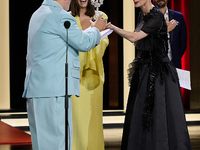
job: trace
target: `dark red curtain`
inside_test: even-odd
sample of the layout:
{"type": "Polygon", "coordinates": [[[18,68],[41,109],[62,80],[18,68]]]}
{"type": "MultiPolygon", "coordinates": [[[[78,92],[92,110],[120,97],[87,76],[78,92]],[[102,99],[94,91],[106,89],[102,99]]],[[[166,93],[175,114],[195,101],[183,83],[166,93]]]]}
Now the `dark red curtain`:
{"type": "MultiPolygon", "coordinates": [[[[188,70],[189,72],[190,68],[190,43],[189,28],[190,24],[189,23],[189,0],[169,0],[168,5],[169,8],[173,10],[178,11],[182,13],[185,19],[187,28],[187,48],[185,53],[183,57],[182,58],[182,69],[184,70],[188,70]]],[[[182,88],[181,91],[182,92],[184,108],[187,109],[191,108],[190,107],[189,105],[190,103],[190,91],[182,88]]]]}

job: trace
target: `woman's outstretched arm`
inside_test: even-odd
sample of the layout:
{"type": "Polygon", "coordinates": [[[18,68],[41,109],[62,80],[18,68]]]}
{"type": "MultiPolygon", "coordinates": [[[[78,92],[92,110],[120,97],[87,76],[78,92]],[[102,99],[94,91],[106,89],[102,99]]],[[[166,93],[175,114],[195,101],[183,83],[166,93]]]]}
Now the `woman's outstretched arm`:
{"type": "Polygon", "coordinates": [[[133,43],[141,39],[142,39],[148,35],[148,34],[142,31],[141,30],[137,32],[133,32],[127,31],[117,27],[112,24],[111,23],[108,27],[107,25],[107,28],[111,29],[124,38],[128,40],[133,43]]]}

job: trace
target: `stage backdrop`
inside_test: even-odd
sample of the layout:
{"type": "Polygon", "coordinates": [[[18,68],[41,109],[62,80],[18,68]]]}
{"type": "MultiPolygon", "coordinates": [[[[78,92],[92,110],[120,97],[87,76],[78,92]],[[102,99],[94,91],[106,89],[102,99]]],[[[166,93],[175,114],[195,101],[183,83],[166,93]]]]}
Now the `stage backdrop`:
{"type": "MultiPolygon", "coordinates": [[[[182,58],[182,68],[183,70],[187,70],[190,71],[190,34],[189,30],[190,26],[189,7],[189,0],[169,0],[169,2],[168,7],[173,10],[178,11],[182,13],[185,19],[187,28],[187,48],[185,53],[182,58]]],[[[190,107],[190,91],[182,88],[181,90],[182,92],[184,108],[187,109],[191,108],[190,107]]]]}
{"type": "MultiPolygon", "coordinates": [[[[25,62],[27,42],[27,37],[28,23],[32,13],[40,6],[43,0],[33,1],[28,4],[24,3],[24,0],[17,0],[19,1],[10,0],[10,63],[10,80],[11,108],[18,108],[25,109],[25,101],[22,97],[24,79],[25,75],[25,62]]],[[[109,36],[110,42],[108,49],[105,54],[104,59],[104,64],[106,75],[105,83],[104,88],[104,109],[123,109],[123,87],[123,39],[114,33],[109,36]]],[[[109,17],[109,21],[118,26],[123,28],[123,1],[119,0],[105,0],[103,5],[100,9],[106,13],[109,17]]],[[[182,12],[185,18],[187,24],[188,32],[188,47],[186,52],[183,58],[183,69],[190,70],[190,59],[189,52],[190,54],[189,45],[189,3],[188,5],[189,0],[179,0],[181,1],[170,0],[169,4],[169,8],[182,12]]],[[[187,108],[189,104],[189,92],[184,90],[183,92],[184,104],[187,108]]],[[[135,4],[131,4],[133,8],[135,4]]]]}
{"type": "Polygon", "coordinates": [[[200,66],[199,68],[200,60],[199,58],[200,54],[200,47],[199,43],[200,35],[200,30],[199,26],[200,24],[199,15],[199,11],[200,1],[194,0],[190,0],[190,6],[186,6],[190,8],[190,61],[191,79],[191,83],[192,89],[190,93],[190,109],[194,110],[195,109],[199,109],[196,111],[200,112],[200,66]]]}
{"type": "MultiPolygon", "coordinates": [[[[109,37],[109,45],[105,53],[103,58],[105,73],[104,93],[103,102],[103,106],[104,110],[123,110],[123,38],[113,32],[109,37]]],[[[121,0],[104,0],[104,4],[99,8],[108,15],[108,21],[121,28],[123,28],[123,1],[121,0]]]]}
{"type": "MultiPolygon", "coordinates": [[[[10,14],[10,101],[12,109],[22,110],[26,110],[26,106],[25,99],[22,98],[22,94],[24,87],[24,83],[26,63],[27,39],[27,35],[29,20],[33,12],[42,4],[43,0],[31,1],[28,3],[24,3],[24,0],[20,0],[16,1],[14,0],[10,0],[10,6],[9,10],[10,14]]],[[[104,58],[105,77],[104,92],[104,109],[117,109],[123,110],[123,39],[115,33],[109,35],[110,43],[105,53],[104,58]]],[[[103,5],[99,9],[103,11],[109,16],[109,21],[118,26],[123,28],[123,1],[119,0],[105,0],[103,5]]]]}
{"type": "Polygon", "coordinates": [[[10,107],[10,84],[9,86],[10,82],[9,76],[10,72],[9,65],[9,1],[5,0],[0,0],[0,22],[1,20],[0,27],[0,110],[3,109],[9,109],[10,107]]]}
{"type": "Polygon", "coordinates": [[[27,34],[29,21],[32,14],[42,3],[43,0],[31,1],[28,2],[28,3],[23,0],[10,0],[9,3],[9,7],[10,19],[9,17],[10,23],[10,108],[12,109],[16,109],[19,111],[26,111],[26,103],[25,99],[22,98],[22,95],[24,87],[24,81],[25,75],[26,61],[27,41],[27,34]]]}

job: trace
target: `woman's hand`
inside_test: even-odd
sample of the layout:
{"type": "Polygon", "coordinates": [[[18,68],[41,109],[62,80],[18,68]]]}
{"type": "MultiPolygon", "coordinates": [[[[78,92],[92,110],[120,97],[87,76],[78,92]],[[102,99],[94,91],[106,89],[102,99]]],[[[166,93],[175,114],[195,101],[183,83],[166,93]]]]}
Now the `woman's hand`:
{"type": "Polygon", "coordinates": [[[107,22],[106,29],[111,29],[112,31],[114,27],[111,23],[110,21],[108,24],[107,22]]]}
{"type": "Polygon", "coordinates": [[[96,21],[95,22],[91,21],[90,20],[91,24],[91,27],[97,27],[95,28],[99,29],[100,32],[104,30],[105,30],[105,29],[107,25],[107,19],[102,19],[102,15],[104,14],[100,14],[96,21]]]}
{"type": "Polygon", "coordinates": [[[106,29],[110,29],[113,30],[113,26],[110,21],[108,24],[107,22],[106,29]]]}

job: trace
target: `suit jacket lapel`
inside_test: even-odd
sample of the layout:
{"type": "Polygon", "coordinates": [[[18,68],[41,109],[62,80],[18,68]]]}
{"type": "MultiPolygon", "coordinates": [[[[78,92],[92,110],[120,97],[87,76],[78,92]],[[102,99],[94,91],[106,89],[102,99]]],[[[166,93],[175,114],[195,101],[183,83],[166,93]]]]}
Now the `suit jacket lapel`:
{"type": "MultiPolygon", "coordinates": [[[[169,20],[170,22],[173,18],[172,13],[170,9],[168,9],[169,15],[169,20]]],[[[173,29],[170,33],[170,42],[172,46],[173,38],[173,29]]]]}

